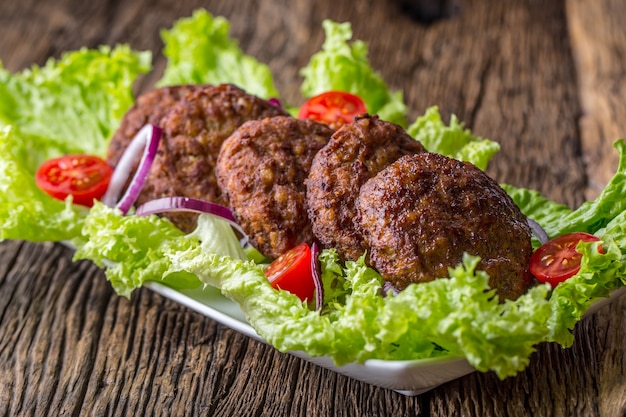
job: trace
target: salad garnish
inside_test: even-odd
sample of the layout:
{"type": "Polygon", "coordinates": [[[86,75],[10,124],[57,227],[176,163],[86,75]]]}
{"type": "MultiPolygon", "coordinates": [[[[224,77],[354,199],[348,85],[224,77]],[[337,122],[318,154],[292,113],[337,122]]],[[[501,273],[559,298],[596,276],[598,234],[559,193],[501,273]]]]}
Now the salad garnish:
{"type": "MultiPolygon", "coordinates": [[[[579,242],[601,242],[599,238],[591,234],[583,232],[575,232],[562,235],[545,243],[534,252],[530,260],[530,271],[539,281],[550,283],[553,287],[576,274],[580,271],[581,265],[582,253],[576,249],[579,242]]],[[[597,250],[599,253],[603,253],[602,245],[598,243],[597,250]]]]}
{"type": "Polygon", "coordinates": [[[542,244],[548,243],[549,239],[548,235],[546,232],[538,222],[530,218],[527,218],[528,225],[529,225],[533,233],[533,236],[542,244]]]}
{"type": "MultiPolygon", "coordinates": [[[[305,302],[313,300],[315,291],[317,286],[314,281],[314,267],[315,263],[312,251],[308,244],[302,243],[289,250],[277,258],[264,270],[269,282],[274,288],[286,290],[295,295],[305,302]]],[[[317,303],[320,308],[322,303],[317,303]]]]}
{"type": "Polygon", "coordinates": [[[316,310],[321,311],[324,303],[324,286],[322,281],[321,272],[321,268],[319,260],[320,252],[319,247],[315,241],[311,246],[311,266],[312,276],[315,288],[316,310]]]}
{"type": "Polygon", "coordinates": [[[70,154],[45,161],[37,170],[35,177],[37,185],[50,196],[63,201],[70,196],[73,203],[88,207],[93,206],[93,201],[101,198],[105,193],[111,180],[113,170],[106,161],[96,155],[70,154]]]}
{"type": "Polygon", "coordinates": [[[357,115],[367,113],[367,109],[362,99],[357,95],[339,91],[328,91],[310,98],[300,107],[298,114],[298,118],[315,120],[326,124],[335,130],[341,126],[352,122],[357,115]]]}
{"type": "Polygon", "coordinates": [[[149,201],[139,206],[136,210],[134,214],[138,216],[144,216],[152,214],[171,212],[192,212],[202,214],[207,214],[215,216],[226,222],[238,232],[242,237],[240,241],[242,247],[246,247],[248,241],[248,237],[236,220],[232,212],[229,208],[219,204],[211,202],[187,197],[177,196],[173,197],[165,197],[149,201]]]}

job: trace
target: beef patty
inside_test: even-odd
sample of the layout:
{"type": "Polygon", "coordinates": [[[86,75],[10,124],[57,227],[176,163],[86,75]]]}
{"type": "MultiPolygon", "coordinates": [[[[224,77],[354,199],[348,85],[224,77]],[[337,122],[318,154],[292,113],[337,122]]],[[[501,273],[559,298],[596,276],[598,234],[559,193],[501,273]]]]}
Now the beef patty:
{"type": "Polygon", "coordinates": [[[328,141],[333,131],[325,125],[311,120],[300,120],[286,115],[246,122],[224,142],[218,158],[216,169],[218,183],[229,206],[253,245],[267,257],[275,258],[300,243],[313,241],[311,226],[307,213],[305,193],[305,182],[314,156],[328,141]]]}
{"type": "Polygon", "coordinates": [[[307,181],[307,199],[309,215],[313,225],[313,232],[324,248],[336,248],[341,258],[355,260],[364,253],[365,246],[358,230],[354,227],[353,220],[356,214],[355,203],[361,187],[365,182],[401,156],[424,152],[424,148],[420,143],[409,136],[401,126],[381,120],[376,116],[360,115],[353,123],[343,126],[335,132],[330,141],[315,157],[307,181]]]}
{"type": "Polygon", "coordinates": [[[501,298],[514,299],[526,292],[533,280],[527,268],[532,253],[531,232],[525,217],[510,197],[493,179],[471,164],[433,153],[422,153],[401,158],[364,184],[356,203],[358,215],[356,224],[369,249],[369,262],[388,280],[401,290],[411,283],[425,282],[448,275],[448,269],[461,263],[464,252],[481,257],[479,268],[490,274],[490,284],[501,298]]]}

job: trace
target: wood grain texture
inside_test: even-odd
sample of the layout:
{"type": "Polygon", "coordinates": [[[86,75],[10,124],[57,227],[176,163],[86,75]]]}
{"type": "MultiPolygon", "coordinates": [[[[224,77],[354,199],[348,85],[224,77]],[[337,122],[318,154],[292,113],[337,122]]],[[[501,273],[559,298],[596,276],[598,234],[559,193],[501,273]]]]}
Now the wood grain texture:
{"type": "MultiPolygon", "coordinates": [[[[462,0],[452,17],[427,25],[414,22],[395,1],[300,0],[124,1],[36,0],[0,1],[0,58],[7,69],[17,71],[74,49],[122,42],[154,52],[154,72],[137,83],[137,92],[150,89],[164,68],[159,31],[201,6],[230,20],[232,33],[244,50],[270,65],[284,99],[294,104],[300,100],[298,70],[322,44],[321,20],[352,21],[355,37],[369,42],[370,61],[394,89],[403,91],[412,120],[431,105],[438,105],[446,119],[453,113],[477,134],[500,141],[502,148],[488,172],[500,181],[537,189],[554,200],[575,207],[605,183],[616,164],[610,143],[624,134],[626,122],[623,67],[626,7],[618,0],[566,0],[547,2],[536,0],[462,0]]],[[[568,350],[552,344],[539,345],[527,369],[517,376],[500,381],[493,373],[474,373],[416,397],[408,397],[341,376],[258,343],[147,290],[137,290],[129,300],[116,296],[97,267],[87,262],[72,262],[72,251],[60,245],[8,241],[0,246],[0,416],[92,415],[97,416],[140,415],[265,416],[623,416],[626,412],[626,373],[624,360],[626,300],[619,300],[576,326],[574,346],[568,350]]]]}
{"type": "Polygon", "coordinates": [[[612,176],[618,164],[618,157],[611,145],[615,140],[626,137],[626,127],[624,123],[626,116],[626,103],[623,99],[626,95],[626,31],[624,27],[626,12],[623,2],[616,0],[586,1],[581,0],[567,0],[567,18],[572,49],[578,72],[579,97],[582,108],[582,113],[579,124],[582,147],[589,178],[588,182],[587,199],[595,198],[612,176]]]}

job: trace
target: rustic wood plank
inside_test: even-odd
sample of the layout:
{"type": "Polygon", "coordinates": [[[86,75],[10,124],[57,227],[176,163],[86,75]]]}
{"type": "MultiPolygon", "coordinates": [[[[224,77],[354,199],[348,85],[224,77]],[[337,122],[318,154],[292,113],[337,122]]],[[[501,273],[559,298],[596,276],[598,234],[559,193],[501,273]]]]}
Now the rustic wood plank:
{"type": "Polygon", "coordinates": [[[567,12],[572,51],[576,61],[576,66],[580,88],[579,92],[582,109],[579,124],[589,183],[587,194],[588,199],[595,198],[613,175],[618,165],[618,155],[612,147],[613,141],[626,137],[626,104],[624,100],[626,94],[625,69],[624,65],[626,54],[626,28],[624,24],[626,17],[626,9],[623,2],[616,0],[587,1],[583,0],[567,0],[567,12]]]}

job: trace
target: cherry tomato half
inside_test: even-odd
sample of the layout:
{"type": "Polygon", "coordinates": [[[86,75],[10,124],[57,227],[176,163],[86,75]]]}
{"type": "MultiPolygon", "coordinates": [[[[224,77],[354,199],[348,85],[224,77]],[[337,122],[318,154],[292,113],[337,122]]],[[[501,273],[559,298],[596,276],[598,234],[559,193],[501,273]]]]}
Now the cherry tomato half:
{"type": "Polygon", "coordinates": [[[312,273],[311,264],[311,249],[306,243],[302,243],[281,255],[272,262],[265,271],[265,274],[272,286],[277,289],[282,289],[290,292],[296,295],[303,301],[312,300],[314,296],[315,286],[312,273]]]}
{"type": "Polygon", "coordinates": [[[73,203],[91,207],[94,199],[100,199],[105,193],[110,181],[113,171],[106,161],[97,156],[90,155],[74,154],[52,159],[45,162],[38,168],[35,177],[37,185],[49,195],[62,201],[69,195],[73,195],[73,203]]]}
{"type": "MultiPolygon", "coordinates": [[[[598,237],[584,232],[576,232],[563,235],[549,241],[538,248],[531,257],[529,267],[532,274],[541,281],[550,283],[553,287],[576,274],[580,269],[582,254],[576,250],[576,246],[581,242],[592,242],[601,240],[598,237]]],[[[602,246],[597,249],[602,253],[602,246]]]]}
{"type": "Polygon", "coordinates": [[[298,118],[303,119],[310,119],[327,124],[332,128],[336,130],[343,125],[351,123],[357,115],[367,112],[365,104],[362,99],[355,95],[346,92],[336,91],[330,91],[310,98],[302,105],[299,111],[298,118]]]}

